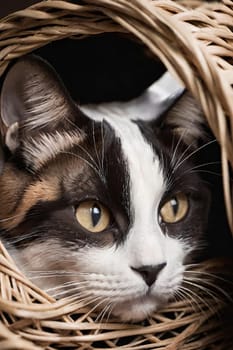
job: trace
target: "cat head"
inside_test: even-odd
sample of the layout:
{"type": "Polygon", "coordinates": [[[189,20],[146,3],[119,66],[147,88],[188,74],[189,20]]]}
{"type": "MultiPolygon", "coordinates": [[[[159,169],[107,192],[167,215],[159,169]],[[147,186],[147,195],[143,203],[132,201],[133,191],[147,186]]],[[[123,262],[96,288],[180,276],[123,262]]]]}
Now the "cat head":
{"type": "Polygon", "coordinates": [[[205,242],[205,231],[207,224],[210,198],[208,187],[199,176],[195,157],[203,135],[203,118],[200,110],[189,95],[185,94],[160,118],[154,122],[133,121],[123,118],[104,116],[102,121],[96,121],[85,115],[72,99],[52,68],[42,60],[30,55],[18,61],[9,71],[4,82],[1,95],[1,129],[3,148],[1,163],[0,190],[2,197],[0,207],[0,220],[1,236],[22,270],[41,287],[57,297],[73,295],[85,304],[101,310],[102,314],[111,313],[125,321],[144,319],[177,294],[184,278],[184,271],[188,262],[194,259],[196,253],[205,242]]]}

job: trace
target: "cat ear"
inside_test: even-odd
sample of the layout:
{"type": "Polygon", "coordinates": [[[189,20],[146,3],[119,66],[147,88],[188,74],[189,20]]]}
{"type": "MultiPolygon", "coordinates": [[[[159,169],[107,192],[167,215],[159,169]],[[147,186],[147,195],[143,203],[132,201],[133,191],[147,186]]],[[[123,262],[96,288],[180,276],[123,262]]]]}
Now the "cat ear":
{"type": "Polygon", "coordinates": [[[171,131],[180,138],[186,144],[190,145],[194,147],[198,145],[198,142],[202,140],[206,140],[208,137],[205,119],[202,112],[201,108],[189,92],[185,91],[178,100],[174,102],[172,106],[156,121],[156,126],[165,130],[171,131]]]}
{"type": "Polygon", "coordinates": [[[17,141],[17,130],[18,126],[23,126],[26,132],[37,129],[43,129],[45,126],[48,130],[55,128],[58,124],[63,123],[72,116],[74,108],[74,104],[71,100],[65,88],[56,73],[48,63],[36,56],[30,55],[19,60],[9,71],[3,83],[1,95],[1,112],[2,132],[6,132],[5,141],[10,149],[15,148],[17,141]]]}

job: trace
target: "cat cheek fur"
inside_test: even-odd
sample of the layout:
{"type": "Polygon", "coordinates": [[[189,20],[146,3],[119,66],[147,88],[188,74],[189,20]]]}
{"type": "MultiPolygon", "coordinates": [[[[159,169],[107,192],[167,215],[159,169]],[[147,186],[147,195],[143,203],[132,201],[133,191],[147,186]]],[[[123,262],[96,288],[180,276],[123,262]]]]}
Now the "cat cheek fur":
{"type": "MultiPolygon", "coordinates": [[[[21,252],[21,264],[24,256],[24,268],[30,270],[32,265],[37,271],[34,274],[29,271],[25,271],[30,277],[35,278],[36,283],[51,294],[59,298],[68,295],[80,295],[85,301],[90,303],[92,300],[100,302],[100,308],[109,307],[112,309],[112,314],[125,321],[139,321],[150,315],[154,311],[160,308],[172,297],[182,281],[184,268],[183,264],[183,260],[187,252],[187,245],[167,236],[161,241],[162,247],[159,246],[155,239],[151,241],[151,234],[148,233],[143,235],[144,245],[144,250],[156,242],[157,255],[153,249],[144,254],[140,254],[142,246],[141,241],[127,240],[124,245],[110,247],[108,248],[87,247],[74,250],[65,249],[63,245],[58,242],[50,241],[32,245],[21,252]],[[149,289],[139,274],[138,274],[130,268],[136,263],[143,264],[147,263],[149,258],[151,263],[157,263],[162,251],[167,263],[167,265],[159,275],[154,285],[149,289]],[[47,270],[53,272],[49,279],[43,277],[48,276],[47,270]],[[67,274],[59,277],[59,273],[66,271],[67,274]],[[44,271],[45,276],[40,271],[44,271]],[[53,253],[51,256],[51,249],[53,253]]],[[[133,228],[129,234],[137,240],[137,234],[133,228]]]]}

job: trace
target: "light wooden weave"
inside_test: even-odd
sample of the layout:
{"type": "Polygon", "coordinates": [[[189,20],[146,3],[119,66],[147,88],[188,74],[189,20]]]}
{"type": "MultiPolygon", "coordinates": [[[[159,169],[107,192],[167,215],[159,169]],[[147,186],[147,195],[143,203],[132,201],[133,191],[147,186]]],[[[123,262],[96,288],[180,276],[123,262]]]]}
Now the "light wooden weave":
{"type": "MultiPolygon", "coordinates": [[[[130,0],[83,0],[79,5],[58,0],[46,0],[26,9],[10,15],[0,21],[0,75],[2,75],[12,59],[19,57],[53,41],[72,36],[80,38],[91,35],[110,32],[127,33],[141,41],[156,55],[160,58],[171,72],[185,84],[202,106],[209,124],[221,146],[225,196],[229,222],[233,228],[232,203],[228,166],[233,167],[233,147],[232,143],[233,133],[233,1],[227,0],[215,4],[194,0],[172,1],[130,0]]],[[[2,245],[0,245],[0,349],[18,349],[23,350],[30,349],[100,349],[109,348],[120,349],[207,350],[224,350],[233,348],[232,322],[226,317],[219,316],[225,306],[210,294],[199,295],[195,307],[193,297],[174,303],[154,316],[143,325],[120,324],[113,320],[95,321],[97,315],[88,313],[81,303],[77,305],[70,300],[55,301],[27,280],[17,268],[2,245]]],[[[227,275],[233,271],[232,265],[220,262],[207,262],[199,267],[199,271],[207,272],[217,268],[227,275]]]]}

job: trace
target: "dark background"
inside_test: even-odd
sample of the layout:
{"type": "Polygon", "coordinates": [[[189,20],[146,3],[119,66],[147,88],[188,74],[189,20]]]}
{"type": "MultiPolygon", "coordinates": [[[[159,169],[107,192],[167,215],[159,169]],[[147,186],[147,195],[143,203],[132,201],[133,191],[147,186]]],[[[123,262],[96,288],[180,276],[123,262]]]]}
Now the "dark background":
{"type": "Polygon", "coordinates": [[[3,17],[10,13],[18,10],[23,9],[35,3],[39,2],[40,1],[32,0],[7,0],[9,1],[4,1],[4,5],[3,3],[1,3],[0,8],[0,17],[3,17]]]}

